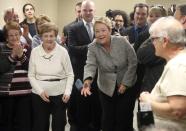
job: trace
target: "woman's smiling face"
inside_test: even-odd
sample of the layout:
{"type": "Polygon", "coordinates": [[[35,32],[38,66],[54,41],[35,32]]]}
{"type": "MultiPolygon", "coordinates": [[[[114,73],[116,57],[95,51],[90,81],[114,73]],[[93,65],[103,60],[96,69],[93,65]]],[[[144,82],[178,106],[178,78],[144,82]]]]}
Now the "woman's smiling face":
{"type": "Polygon", "coordinates": [[[95,28],[95,35],[97,42],[103,45],[105,44],[109,44],[110,43],[111,31],[105,24],[101,23],[96,23],[95,28]]]}

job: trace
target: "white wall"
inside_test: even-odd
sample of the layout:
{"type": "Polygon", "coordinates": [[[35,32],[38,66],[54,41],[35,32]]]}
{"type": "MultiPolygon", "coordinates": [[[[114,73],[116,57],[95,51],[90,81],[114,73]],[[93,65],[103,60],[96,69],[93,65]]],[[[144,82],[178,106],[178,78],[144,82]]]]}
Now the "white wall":
{"type": "Polygon", "coordinates": [[[22,12],[22,8],[25,3],[31,3],[35,6],[36,10],[36,15],[41,14],[47,14],[57,25],[58,23],[58,1],[60,0],[0,0],[0,26],[3,26],[4,24],[3,16],[4,12],[4,10],[10,7],[12,7],[18,12],[20,19],[21,22],[24,18],[24,16],[22,12]]]}
{"type": "MultiPolygon", "coordinates": [[[[109,9],[120,9],[126,11],[128,13],[132,11],[135,4],[141,2],[141,3],[145,3],[145,0],[92,0],[95,1],[96,9],[96,16],[105,16],[105,12],[109,9]]],[[[60,5],[58,17],[59,17],[59,25],[62,30],[63,26],[69,23],[74,20],[75,16],[74,11],[75,4],[82,0],[59,0],[59,7],[60,5]]]]}
{"type": "MultiPolygon", "coordinates": [[[[14,7],[16,11],[18,11],[20,17],[20,21],[22,21],[24,17],[22,12],[22,8],[25,3],[29,2],[33,4],[36,8],[36,14],[45,14],[49,16],[52,20],[53,22],[57,24],[60,30],[60,34],[62,31],[63,26],[69,23],[74,20],[75,16],[74,10],[75,4],[82,0],[0,0],[0,26],[3,26],[4,24],[3,17],[3,13],[6,8],[10,7],[14,7]]],[[[171,4],[186,3],[186,0],[92,0],[95,1],[96,7],[96,16],[104,16],[106,11],[109,9],[120,9],[125,11],[128,13],[132,11],[135,4],[140,2],[141,3],[146,3],[151,5],[154,4],[161,4],[165,6],[166,7],[170,6],[171,4]]]]}
{"type": "Polygon", "coordinates": [[[173,4],[179,5],[177,4],[186,4],[186,0],[146,0],[146,3],[150,5],[153,5],[160,4],[166,7],[167,8],[171,7],[169,6],[173,4]]]}

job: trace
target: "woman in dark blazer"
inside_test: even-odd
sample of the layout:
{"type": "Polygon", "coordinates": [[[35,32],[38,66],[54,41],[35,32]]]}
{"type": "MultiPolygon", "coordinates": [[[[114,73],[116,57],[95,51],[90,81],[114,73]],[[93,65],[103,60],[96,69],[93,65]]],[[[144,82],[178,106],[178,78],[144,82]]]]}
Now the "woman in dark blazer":
{"type": "Polygon", "coordinates": [[[102,17],[96,20],[94,25],[95,35],[96,39],[89,45],[86,64],[84,68],[84,84],[80,94],[85,95],[83,96],[91,95],[90,89],[90,85],[95,76],[97,69],[98,71],[98,79],[97,81],[99,89],[99,94],[103,113],[102,116],[102,131],[133,131],[133,108],[135,101],[133,95],[132,97],[132,92],[131,88],[134,84],[136,80],[136,74],[137,60],[136,55],[134,50],[128,41],[124,37],[120,36],[111,36],[111,23],[109,19],[105,17],[102,17]]]}

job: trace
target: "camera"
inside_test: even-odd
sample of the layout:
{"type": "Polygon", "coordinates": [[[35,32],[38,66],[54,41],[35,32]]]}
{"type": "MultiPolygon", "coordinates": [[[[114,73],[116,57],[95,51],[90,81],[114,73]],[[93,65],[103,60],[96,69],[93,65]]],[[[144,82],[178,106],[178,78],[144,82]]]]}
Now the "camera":
{"type": "Polygon", "coordinates": [[[110,10],[107,10],[105,14],[106,16],[107,17],[112,20],[113,18],[113,10],[109,9],[110,10]]]}

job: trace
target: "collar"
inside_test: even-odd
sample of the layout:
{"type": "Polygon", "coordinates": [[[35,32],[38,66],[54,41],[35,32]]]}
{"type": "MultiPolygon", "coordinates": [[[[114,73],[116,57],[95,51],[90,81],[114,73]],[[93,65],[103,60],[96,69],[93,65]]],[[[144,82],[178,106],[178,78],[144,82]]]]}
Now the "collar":
{"type": "MultiPolygon", "coordinates": [[[[85,27],[86,27],[88,22],[87,23],[83,18],[82,20],[85,27]]],[[[92,24],[92,27],[95,21],[93,18],[92,22],[90,22],[88,23],[92,24]]]]}
{"type": "Polygon", "coordinates": [[[56,54],[57,49],[58,47],[56,46],[60,46],[55,42],[55,46],[53,50],[49,53],[45,52],[44,48],[43,47],[41,43],[38,47],[39,49],[39,54],[41,57],[46,56],[50,56],[56,54]]]}
{"type": "Polygon", "coordinates": [[[143,30],[148,26],[147,22],[144,26],[140,27],[139,27],[135,25],[134,28],[135,30],[139,29],[143,30]]]}

